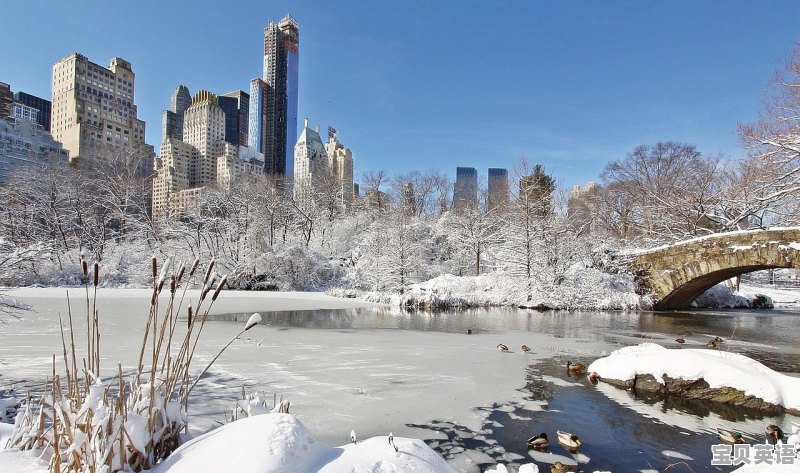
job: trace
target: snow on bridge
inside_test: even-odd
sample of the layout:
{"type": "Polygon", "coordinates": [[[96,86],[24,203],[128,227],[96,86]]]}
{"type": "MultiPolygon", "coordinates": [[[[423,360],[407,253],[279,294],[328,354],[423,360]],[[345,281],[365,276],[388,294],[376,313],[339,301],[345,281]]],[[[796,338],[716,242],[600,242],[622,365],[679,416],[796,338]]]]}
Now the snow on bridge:
{"type": "Polygon", "coordinates": [[[696,297],[711,287],[727,279],[749,272],[773,268],[800,268],[800,227],[742,231],[715,234],[684,241],[632,254],[631,268],[635,276],[641,293],[649,293],[654,295],[656,310],[663,310],[687,308],[696,297]]]}

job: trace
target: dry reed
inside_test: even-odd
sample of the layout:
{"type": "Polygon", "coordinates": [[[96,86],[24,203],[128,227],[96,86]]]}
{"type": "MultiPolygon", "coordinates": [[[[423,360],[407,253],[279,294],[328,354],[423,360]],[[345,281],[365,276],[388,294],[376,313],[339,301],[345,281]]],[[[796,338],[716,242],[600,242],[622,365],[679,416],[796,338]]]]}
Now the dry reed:
{"type": "Polygon", "coordinates": [[[58,371],[55,354],[52,361],[52,379],[34,408],[30,398],[19,416],[10,442],[11,446],[20,449],[44,449],[51,453],[50,472],[104,473],[122,471],[141,471],[149,468],[165,458],[180,445],[180,434],[187,426],[189,396],[201,377],[233,341],[254,325],[250,323],[226,345],[199,375],[193,376],[190,372],[195,351],[211,307],[226,283],[227,276],[217,277],[211,261],[206,270],[199,299],[194,307],[187,307],[189,318],[186,331],[181,338],[176,326],[188,286],[200,263],[196,259],[187,274],[183,264],[175,271],[168,258],[158,273],[156,257],[152,259],[153,291],[137,364],[134,370],[126,376],[120,363],[115,367],[117,383],[106,384],[100,379],[101,365],[100,346],[101,336],[99,312],[96,308],[97,291],[100,281],[100,266],[95,262],[91,281],[86,260],[80,255],[86,295],[86,357],[81,360],[82,372],[78,372],[79,360],[75,342],[72,307],[68,297],[68,337],[60,315],[62,368],[58,371]],[[167,280],[169,294],[162,311],[160,296],[167,280]],[[93,296],[89,295],[89,284],[94,288],[93,296]]]}

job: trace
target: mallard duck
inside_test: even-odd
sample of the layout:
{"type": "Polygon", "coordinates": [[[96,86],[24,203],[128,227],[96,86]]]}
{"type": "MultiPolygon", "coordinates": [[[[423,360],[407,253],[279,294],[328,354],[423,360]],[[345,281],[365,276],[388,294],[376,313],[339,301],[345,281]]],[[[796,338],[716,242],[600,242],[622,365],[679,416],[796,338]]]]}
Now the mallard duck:
{"type": "Polygon", "coordinates": [[[472,329],[467,329],[467,334],[470,335],[472,334],[472,329]]]}
{"type": "Polygon", "coordinates": [[[546,450],[550,445],[548,438],[546,433],[542,433],[527,440],[527,444],[529,448],[532,448],[538,450],[546,450]]]}
{"type": "Polygon", "coordinates": [[[678,345],[682,347],[682,346],[685,342],[685,339],[683,338],[676,338],[675,340],[678,344],[678,345]]]}
{"type": "Polygon", "coordinates": [[[529,346],[523,344],[521,347],[521,350],[525,353],[527,353],[531,351],[530,347],[527,347],[529,346]]]}
{"type": "Polygon", "coordinates": [[[720,348],[720,342],[716,341],[716,339],[712,339],[705,345],[709,348],[717,349],[720,348]]]}
{"type": "Polygon", "coordinates": [[[599,381],[600,377],[598,373],[593,371],[593,372],[588,373],[588,378],[591,383],[596,383],[599,381]]]}
{"type": "Polygon", "coordinates": [[[586,368],[583,364],[579,363],[572,363],[571,361],[567,361],[566,367],[568,371],[576,373],[583,373],[586,369],[586,368]]]}
{"type": "Polygon", "coordinates": [[[718,343],[719,344],[720,344],[724,341],[723,340],[721,337],[717,336],[715,336],[714,341],[718,343]]]}
{"type": "Polygon", "coordinates": [[[569,471],[565,465],[564,465],[559,461],[557,461],[551,465],[550,470],[551,473],[566,473],[569,471]]]}
{"type": "Polygon", "coordinates": [[[778,426],[774,424],[770,424],[765,428],[765,432],[767,437],[767,441],[769,444],[776,445],[783,437],[783,433],[782,429],[778,426]]]}
{"type": "Polygon", "coordinates": [[[724,443],[729,444],[740,444],[745,443],[741,433],[737,431],[731,431],[723,429],[717,429],[719,439],[724,443]]]}
{"type": "Polygon", "coordinates": [[[557,435],[559,444],[571,451],[575,451],[581,446],[581,442],[577,435],[566,432],[561,431],[557,431],[557,435]]]}
{"type": "Polygon", "coordinates": [[[559,461],[556,461],[551,465],[550,470],[551,473],[564,473],[579,472],[581,471],[577,465],[566,465],[559,461]]]}
{"type": "Polygon", "coordinates": [[[509,350],[507,346],[501,343],[497,345],[497,349],[500,351],[505,352],[509,350]]]}

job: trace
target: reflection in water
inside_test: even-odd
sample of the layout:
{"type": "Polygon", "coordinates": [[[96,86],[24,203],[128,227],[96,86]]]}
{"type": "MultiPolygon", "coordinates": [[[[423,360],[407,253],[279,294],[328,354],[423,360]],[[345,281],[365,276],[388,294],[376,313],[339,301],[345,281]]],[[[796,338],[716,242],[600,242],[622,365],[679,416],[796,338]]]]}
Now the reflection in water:
{"type": "MultiPolygon", "coordinates": [[[[730,349],[756,359],[777,371],[795,373],[800,373],[800,313],[785,310],[753,311],[634,312],[585,312],[554,311],[546,312],[505,308],[473,309],[444,312],[410,312],[381,308],[363,308],[358,309],[269,312],[261,312],[264,324],[282,327],[297,327],[323,329],[394,329],[465,333],[471,329],[473,334],[518,331],[545,333],[555,337],[602,341],[625,345],[651,340],[669,346],[675,346],[674,338],[678,336],[686,339],[686,348],[701,348],[711,337],[720,336],[726,340],[721,349],[730,349]]],[[[245,322],[251,313],[212,315],[212,320],[245,322]]]]}

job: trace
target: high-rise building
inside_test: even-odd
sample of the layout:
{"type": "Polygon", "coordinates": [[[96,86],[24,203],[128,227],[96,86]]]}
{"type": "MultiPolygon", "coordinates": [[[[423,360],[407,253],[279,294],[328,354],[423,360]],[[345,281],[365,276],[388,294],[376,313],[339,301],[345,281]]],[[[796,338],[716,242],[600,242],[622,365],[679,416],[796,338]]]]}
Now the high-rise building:
{"type": "Polygon", "coordinates": [[[250,98],[249,94],[241,90],[237,90],[222,95],[218,97],[219,103],[225,114],[225,141],[232,144],[237,145],[247,146],[248,142],[249,102],[250,98]]]}
{"type": "Polygon", "coordinates": [[[599,204],[601,188],[595,182],[591,181],[584,185],[577,185],[569,192],[567,213],[569,223],[576,229],[583,232],[595,233],[597,229],[597,212],[599,204]]]}
{"type": "Polygon", "coordinates": [[[62,163],[66,165],[68,158],[68,153],[37,121],[40,114],[39,110],[19,103],[12,103],[10,116],[0,118],[0,183],[6,179],[10,170],[22,164],[62,163]]]}
{"type": "Polygon", "coordinates": [[[453,210],[460,211],[469,208],[476,208],[478,203],[477,196],[478,185],[477,180],[477,169],[470,167],[457,167],[456,180],[454,187],[453,202],[453,210]]]}
{"type": "Polygon", "coordinates": [[[504,168],[488,168],[488,188],[487,207],[489,210],[494,209],[501,208],[507,205],[509,201],[508,171],[504,168]]]}
{"type": "Polygon", "coordinates": [[[14,101],[14,98],[10,85],[2,82],[0,82],[0,118],[5,118],[11,115],[11,105],[14,101]]]}
{"type": "Polygon", "coordinates": [[[315,186],[322,180],[330,175],[328,159],[326,148],[319,135],[319,126],[315,131],[308,127],[308,119],[306,119],[302,130],[294,149],[293,166],[295,170],[293,195],[296,202],[302,207],[309,207],[314,201],[315,186]]]}
{"type": "Polygon", "coordinates": [[[250,85],[250,95],[248,129],[248,146],[251,148],[264,155],[266,148],[266,127],[268,102],[268,98],[271,92],[270,86],[262,79],[256,78],[251,80],[250,85]]]}
{"type": "Polygon", "coordinates": [[[336,132],[333,128],[329,128],[328,133],[329,139],[325,146],[326,152],[328,159],[331,175],[334,179],[337,187],[337,199],[341,208],[347,210],[351,208],[353,200],[353,191],[354,187],[353,178],[354,170],[352,152],[338,141],[336,132]]]}
{"type": "Polygon", "coordinates": [[[185,85],[181,84],[176,88],[171,97],[171,102],[170,109],[163,112],[162,119],[162,141],[168,138],[182,139],[183,123],[185,111],[192,105],[192,98],[189,90],[185,85]]]}
{"type": "Polygon", "coordinates": [[[143,158],[153,158],[153,147],[145,144],[145,123],[137,117],[137,108],[135,104],[135,77],[130,63],[118,57],[112,58],[108,68],[95,64],[82,55],[75,53],[54,64],[52,79],[52,107],[51,128],[52,136],[70,151],[70,160],[100,158],[110,153],[135,153],[143,158]]]}
{"type": "Polygon", "coordinates": [[[31,107],[39,111],[37,121],[46,131],[50,132],[51,108],[51,101],[23,92],[16,92],[14,95],[14,101],[21,104],[31,107]]]}
{"type": "Polygon", "coordinates": [[[156,174],[153,183],[153,216],[159,219],[170,214],[179,215],[198,203],[197,200],[206,186],[217,184],[227,186],[241,174],[247,173],[251,174],[262,173],[263,162],[254,160],[249,162],[242,161],[239,156],[239,147],[225,141],[225,113],[218,103],[218,97],[209,91],[201,90],[193,97],[191,106],[187,108],[183,116],[182,140],[172,137],[166,137],[161,144],[161,152],[155,163],[156,174]]]}
{"type": "Polygon", "coordinates": [[[293,175],[294,144],[297,136],[299,50],[299,25],[295,19],[287,15],[276,24],[270,22],[264,33],[264,46],[263,79],[271,87],[266,97],[266,118],[263,127],[264,138],[261,151],[265,158],[265,171],[272,174],[287,176],[293,175]]]}

